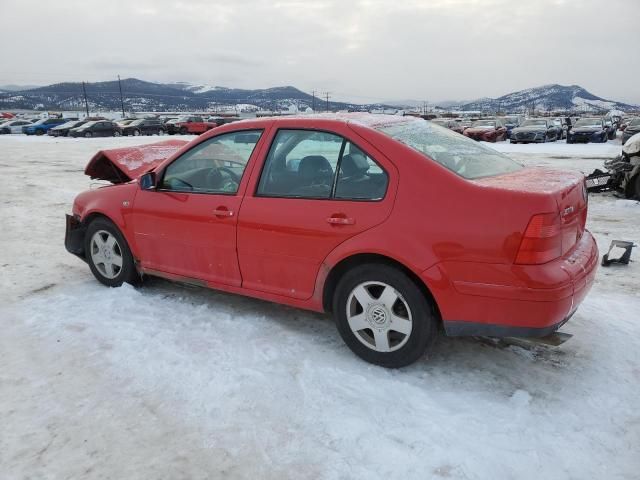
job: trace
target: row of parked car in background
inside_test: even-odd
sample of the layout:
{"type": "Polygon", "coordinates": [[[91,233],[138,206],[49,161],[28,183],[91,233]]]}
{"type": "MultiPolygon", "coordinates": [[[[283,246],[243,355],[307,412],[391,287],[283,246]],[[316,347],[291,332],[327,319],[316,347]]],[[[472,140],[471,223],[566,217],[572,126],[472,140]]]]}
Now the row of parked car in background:
{"type": "MultiPolygon", "coordinates": [[[[640,117],[623,119],[619,117],[557,117],[527,118],[517,115],[500,117],[472,118],[433,118],[432,122],[479,141],[495,142],[508,140],[512,143],[536,143],[553,142],[564,139],[569,143],[604,142],[615,139],[618,129],[622,131],[623,144],[633,135],[640,132],[640,117]]],[[[87,137],[193,134],[199,135],[220,125],[239,120],[237,116],[161,115],[144,118],[130,118],[114,121],[101,117],[87,117],[83,119],[51,118],[32,120],[18,118],[10,119],[0,124],[0,134],[10,134],[23,133],[27,135],[47,135],[57,137],[87,137]]]]}
{"type": "Polygon", "coordinates": [[[475,140],[490,142],[504,141],[508,140],[512,143],[536,143],[553,142],[564,139],[569,143],[607,142],[616,138],[618,129],[623,130],[622,139],[623,143],[635,133],[640,132],[640,118],[632,118],[624,121],[619,117],[556,117],[526,118],[519,116],[508,116],[504,117],[491,117],[475,119],[463,118],[436,118],[431,121],[475,140]]]}
{"type": "Polygon", "coordinates": [[[118,121],[114,121],[101,117],[87,117],[83,119],[71,118],[51,118],[31,120],[16,118],[0,123],[0,134],[6,134],[47,135],[55,137],[98,137],[179,134],[194,134],[198,135],[223,124],[238,120],[240,117],[228,116],[208,116],[182,115],[180,116],[159,116],[143,118],[126,118],[118,121]]]}

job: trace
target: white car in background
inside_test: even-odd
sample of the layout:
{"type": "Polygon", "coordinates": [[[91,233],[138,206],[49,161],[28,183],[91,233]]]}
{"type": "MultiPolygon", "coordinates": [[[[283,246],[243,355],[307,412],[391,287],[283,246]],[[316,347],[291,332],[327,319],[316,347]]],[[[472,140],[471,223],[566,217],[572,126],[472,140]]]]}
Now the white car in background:
{"type": "Polygon", "coordinates": [[[22,127],[26,126],[31,124],[33,122],[26,120],[10,120],[0,124],[0,134],[11,134],[22,133],[22,127]]]}

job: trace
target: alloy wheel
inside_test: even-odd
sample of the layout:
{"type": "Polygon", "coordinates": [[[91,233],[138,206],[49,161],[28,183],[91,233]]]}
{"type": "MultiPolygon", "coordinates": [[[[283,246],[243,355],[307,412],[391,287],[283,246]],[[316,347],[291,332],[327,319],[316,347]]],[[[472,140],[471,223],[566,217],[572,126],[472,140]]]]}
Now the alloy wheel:
{"type": "Polygon", "coordinates": [[[120,273],[123,266],[123,255],[121,247],[113,234],[105,230],[99,230],[91,237],[90,248],[90,252],[91,260],[101,275],[108,279],[115,279],[120,273]]]}
{"type": "Polygon", "coordinates": [[[378,352],[392,352],[401,348],[405,345],[409,338],[413,327],[411,311],[407,302],[398,291],[388,284],[377,281],[361,283],[354,288],[348,298],[346,308],[347,319],[350,329],[358,340],[367,347],[378,352]]]}

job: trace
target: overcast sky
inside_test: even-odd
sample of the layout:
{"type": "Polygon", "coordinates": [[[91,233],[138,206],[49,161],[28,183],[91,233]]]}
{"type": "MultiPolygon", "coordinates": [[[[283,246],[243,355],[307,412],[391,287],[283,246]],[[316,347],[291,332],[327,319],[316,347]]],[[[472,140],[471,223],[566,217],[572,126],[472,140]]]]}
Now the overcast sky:
{"type": "Polygon", "coordinates": [[[362,102],[398,99],[436,100],[494,97],[521,89],[552,83],[578,84],[595,94],[609,99],[640,103],[640,0],[357,0],[208,0],[54,0],[0,0],[0,84],[46,84],[65,81],[96,81],[130,77],[159,82],[186,81],[231,87],[252,88],[292,85],[306,91],[330,91],[334,99],[362,102]]]}

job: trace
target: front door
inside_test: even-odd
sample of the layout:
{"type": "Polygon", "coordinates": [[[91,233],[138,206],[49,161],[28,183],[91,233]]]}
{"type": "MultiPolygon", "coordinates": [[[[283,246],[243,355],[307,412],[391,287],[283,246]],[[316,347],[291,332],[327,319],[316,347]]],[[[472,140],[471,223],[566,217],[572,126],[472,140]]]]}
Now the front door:
{"type": "Polygon", "coordinates": [[[134,204],[133,228],[135,241],[143,268],[208,282],[239,286],[241,282],[236,249],[236,233],[237,217],[246,183],[245,172],[262,132],[258,130],[222,134],[199,143],[176,159],[161,172],[157,190],[141,190],[137,193],[134,204]]]}
{"type": "Polygon", "coordinates": [[[392,194],[386,190],[390,183],[388,170],[366,153],[364,149],[340,135],[316,130],[282,129],[276,133],[259,179],[254,177],[251,184],[256,183],[255,194],[246,194],[238,220],[238,256],[245,288],[306,300],[312,296],[316,279],[320,266],[329,253],[344,241],[382,222],[389,215],[392,204],[392,194]]]}

